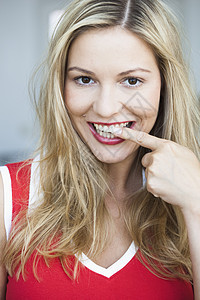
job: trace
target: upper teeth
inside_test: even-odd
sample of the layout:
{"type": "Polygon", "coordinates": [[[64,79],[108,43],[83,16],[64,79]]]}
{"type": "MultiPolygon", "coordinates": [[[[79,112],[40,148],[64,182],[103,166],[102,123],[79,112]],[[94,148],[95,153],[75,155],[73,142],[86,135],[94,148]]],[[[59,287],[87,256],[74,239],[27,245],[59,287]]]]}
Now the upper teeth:
{"type": "Polygon", "coordinates": [[[125,127],[130,123],[128,122],[125,123],[115,124],[109,126],[96,124],[94,123],[95,128],[98,130],[108,133],[108,132],[111,133],[112,133],[112,129],[115,127],[125,127]]]}

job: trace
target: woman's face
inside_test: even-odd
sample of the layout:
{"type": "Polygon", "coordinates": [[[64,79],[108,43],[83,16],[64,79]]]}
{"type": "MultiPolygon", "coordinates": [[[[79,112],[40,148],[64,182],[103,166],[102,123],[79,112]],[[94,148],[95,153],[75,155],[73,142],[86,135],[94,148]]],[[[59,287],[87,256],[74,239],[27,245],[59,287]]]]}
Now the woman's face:
{"type": "Polygon", "coordinates": [[[136,155],[139,147],[137,144],[128,140],[125,141],[115,137],[110,132],[110,126],[126,126],[149,133],[153,127],[156,120],[159,106],[161,83],[161,79],[159,69],[153,53],[149,46],[135,34],[129,31],[116,27],[106,29],[92,30],[82,34],[74,41],[70,48],[68,58],[67,73],[65,85],[65,101],[71,120],[76,131],[88,146],[96,157],[100,160],[107,163],[117,163],[136,155]]]}

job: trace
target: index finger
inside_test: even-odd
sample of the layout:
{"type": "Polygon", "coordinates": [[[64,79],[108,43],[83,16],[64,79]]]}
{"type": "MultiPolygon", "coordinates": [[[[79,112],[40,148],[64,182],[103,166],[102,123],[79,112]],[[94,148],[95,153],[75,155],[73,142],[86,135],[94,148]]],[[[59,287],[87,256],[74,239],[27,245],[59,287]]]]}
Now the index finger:
{"type": "Polygon", "coordinates": [[[138,131],[134,129],[126,128],[113,128],[113,134],[121,138],[126,140],[130,140],[146,148],[148,148],[152,150],[156,150],[158,148],[163,144],[164,140],[148,134],[148,133],[142,131],[138,131]]]}

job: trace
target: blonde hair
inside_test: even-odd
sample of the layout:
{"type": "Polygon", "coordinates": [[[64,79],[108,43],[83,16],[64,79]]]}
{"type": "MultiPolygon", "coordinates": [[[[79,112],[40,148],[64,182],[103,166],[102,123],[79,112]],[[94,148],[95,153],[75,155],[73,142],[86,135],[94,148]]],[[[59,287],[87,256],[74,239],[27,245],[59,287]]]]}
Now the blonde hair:
{"type": "MultiPolygon", "coordinates": [[[[108,239],[108,223],[111,219],[104,203],[105,196],[108,191],[106,166],[95,157],[87,146],[73,129],[64,101],[64,86],[68,52],[71,44],[82,33],[89,30],[106,28],[112,26],[119,26],[136,34],[144,40],[153,50],[158,63],[162,79],[162,87],[158,117],[151,133],[156,136],[171,140],[189,148],[199,157],[199,137],[198,128],[200,116],[197,100],[191,88],[187,73],[187,67],[183,61],[176,19],[170,10],[163,2],[156,0],[75,0],[69,6],[62,17],[50,44],[48,57],[37,109],[41,126],[40,155],[40,187],[43,196],[41,202],[30,215],[22,218],[12,230],[5,250],[4,261],[8,271],[12,275],[18,265],[17,275],[24,275],[25,265],[31,254],[37,249],[35,259],[41,255],[46,259],[56,257],[60,259],[66,273],[68,274],[67,255],[81,254],[85,249],[90,249],[90,255],[94,257],[101,252],[104,248],[108,239]]],[[[148,262],[158,276],[175,277],[192,280],[192,275],[187,233],[183,217],[179,209],[155,197],[144,188],[131,195],[131,201],[127,201],[127,209],[124,218],[131,237],[140,250],[140,260],[148,262]]],[[[140,147],[138,155],[139,161],[148,150],[140,147]]]]}

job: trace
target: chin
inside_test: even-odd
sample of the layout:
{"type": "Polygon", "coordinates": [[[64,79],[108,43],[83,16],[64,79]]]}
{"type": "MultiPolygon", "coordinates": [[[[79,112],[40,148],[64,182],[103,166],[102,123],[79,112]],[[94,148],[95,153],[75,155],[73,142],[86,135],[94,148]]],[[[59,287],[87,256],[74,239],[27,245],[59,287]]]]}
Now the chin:
{"type": "Polygon", "coordinates": [[[97,153],[94,151],[92,151],[96,158],[100,161],[107,164],[113,164],[122,162],[128,158],[129,157],[135,154],[131,153],[127,154],[123,153],[111,152],[111,150],[109,154],[109,150],[107,150],[106,153],[100,152],[102,153],[97,153]]]}

